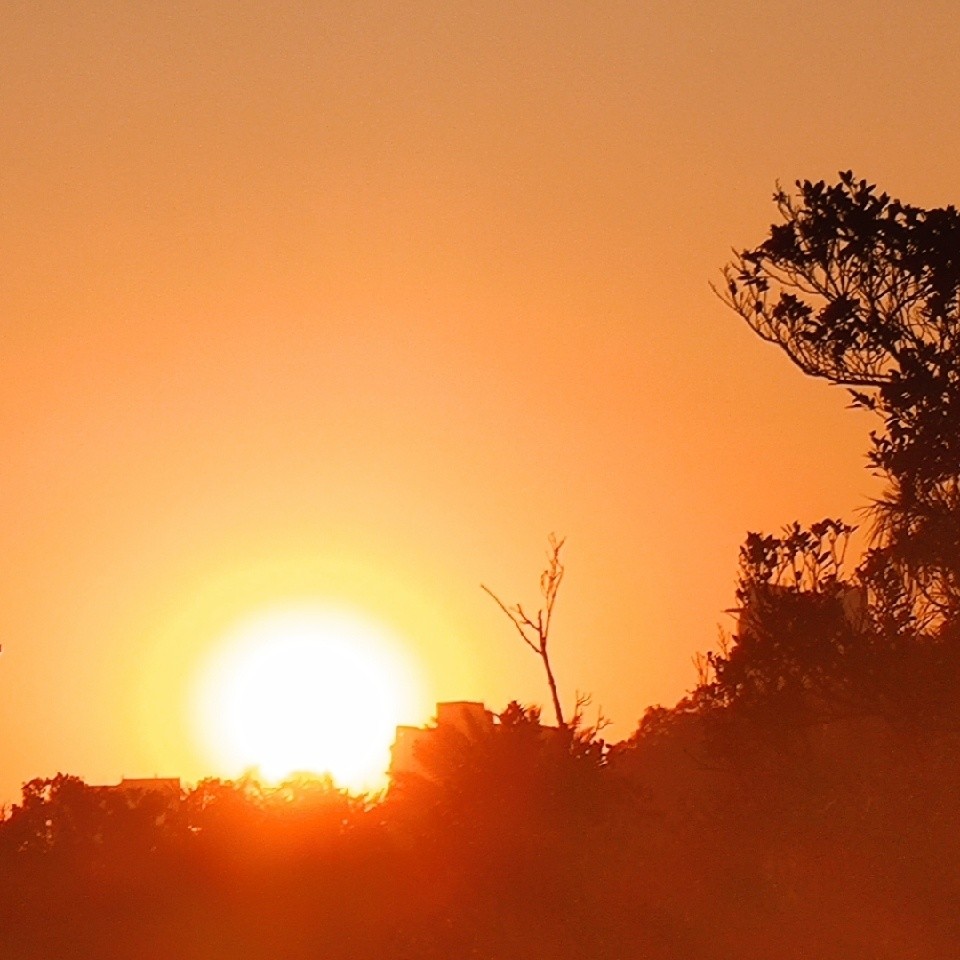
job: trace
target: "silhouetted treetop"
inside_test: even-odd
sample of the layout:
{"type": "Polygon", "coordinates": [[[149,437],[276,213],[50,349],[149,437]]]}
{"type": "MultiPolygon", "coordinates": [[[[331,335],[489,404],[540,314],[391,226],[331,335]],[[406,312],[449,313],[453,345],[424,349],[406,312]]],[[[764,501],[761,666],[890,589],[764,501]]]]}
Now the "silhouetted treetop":
{"type": "Polygon", "coordinates": [[[773,197],[780,217],[760,246],[739,252],[724,271],[725,287],[717,293],[764,339],[778,345],[803,372],[849,387],[855,404],[876,413],[886,422],[883,434],[874,434],[870,462],[887,476],[923,485],[957,474],[960,455],[960,215],[954,207],[924,209],[904,204],[847,171],[834,183],[798,181],[795,195],[778,189],[773,197]]]}

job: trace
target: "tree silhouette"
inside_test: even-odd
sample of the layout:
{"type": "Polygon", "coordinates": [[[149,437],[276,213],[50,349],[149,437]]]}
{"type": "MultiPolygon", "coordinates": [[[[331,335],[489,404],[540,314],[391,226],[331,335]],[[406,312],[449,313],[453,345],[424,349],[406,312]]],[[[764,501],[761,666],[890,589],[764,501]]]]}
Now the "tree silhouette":
{"type": "Polygon", "coordinates": [[[844,564],[849,539],[855,528],[838,520],[826,519],[803,529],[797,522],[786,527],[779,536],[750,533],[740,551],[735,642],[701,658],[701,699],[712,705],[724,705],[777,724],[795,723],[805,715],[820,718],[860,706],[865,696],[862,672],[872,651],[865,589],[845,573],[844,564]]]}
{"type": "Polygon", "coordinates": [[[112,788],[90,786],[77,776],[58,774],[50,779],[36,778],[23,785],[21,802],[14,805],[0,833],[0,851],[12,851],[27,857],[78,858],[90,864],[152,856],[169,844],[176,827],[174,812],[177,803],[165,795],[149,791],[122,791],[112,788]]]}
{"type": "Polygon", "coordinates": [[[924,209],[904,204],[847,171],[834,183],[798,181],[796,195],[778,189],[774,197],[781,222],[773,225],[766,240],[754,249],[740,251],[724,270],[725,287],[717,292],[761,338],[778,345],[803,372],[848,388],[854,406],[873,412],[883,424],[871,434],[868,462],[889,484],[875,507],[874,547],[883,551],[883,564],[874,556],[871,571],[892,564],[875,586],[910,602],[921,627],[942,633],[960,613],[960,215],[954,207],[924,209]]]}
{"type": "Polygon", "coordinates": [[[440,940],[436,956],[508,957],[524,954],[534,942],[558,942],[552,956],[608,956],[597,945],[608,930],[604,897],[607,861],[599,852],[613,842],[619,821],[632,817],[607,775],[605,746],[588,728],[578,733],[571,722],[564,728],[541,724],[541,709],[513,702],[498,715],[499,723],[474,730],[440,725],[417,753],[425,775],[409,774],[401,790],[390,793],[385,804],[386,818],[411,851],[411,882],[417,889],[429,885],[427,923],[432,938],[456,934],[458,942],[440,940]]]}
{"type": "Polygon", "coordinates": [[[548,539],[547,564],[540,577],[540,590],[545,602],[534,617],[529,616],[520,604],[509,607],[487,586],[481,585],[482,589],[489,594],[514,625],[523,642],[538,655],[543,664],[558,727],[563,729],[566,725],[554,675],[550,661],[548,647],[553,612],[565,569],[560,560],[560,553],[565,541],[552,533],[548,539]]]}

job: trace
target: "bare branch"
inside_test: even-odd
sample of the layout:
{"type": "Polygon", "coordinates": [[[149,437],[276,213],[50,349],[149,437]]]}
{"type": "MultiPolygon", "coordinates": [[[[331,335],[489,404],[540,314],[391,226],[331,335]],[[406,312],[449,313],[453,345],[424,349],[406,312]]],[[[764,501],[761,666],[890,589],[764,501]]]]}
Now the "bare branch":
{"type": "Polygon", "coordinates": [[[540,650],[527,636],[523,628],[523,624],[530,624],[529,620],[521,616],[518,618],[517,613],[512,609],[507,607],[493,591],[485,585],[481,584],[481,588],[493,599],[514,625],[522,640],[536,653],[541,654],[540,650]]]}
{"type": "Polygon", "coordinates": [[[566,728],[561,704],[547,649],[554,606],[565,569],[560,561],[560,551],[566,539],[551,534],[548,539],[547,565],[540,577],[540,587],[545,605],[538,610],[535,621],[525,612],[520,604],[509,607],[486,585],[481,584],[481,588],[492,598],[513,624],[524,643],[539,656],[544,666],[558,727],[566,728]]]}

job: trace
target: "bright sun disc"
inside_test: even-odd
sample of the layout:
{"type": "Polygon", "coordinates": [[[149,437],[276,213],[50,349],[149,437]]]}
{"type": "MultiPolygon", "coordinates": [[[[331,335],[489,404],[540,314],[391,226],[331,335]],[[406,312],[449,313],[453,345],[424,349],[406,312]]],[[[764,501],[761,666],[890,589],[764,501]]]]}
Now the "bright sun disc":
{"type": "Polygon", "coordinates": [[[233,773],[255,767],[266,780],[278,781],[296,772],[330,773],[338,784],[355,789],[375,788],[382,785],[396,726],[415,713],[416,691],[413,672],[400,653],[399,643],[383,630],[358,616],[333,610],[302,607],[272,611],[246,619],[230,632],[202,673],[197,691],[197,711],[201,737],[212,756],[233,773]]]}

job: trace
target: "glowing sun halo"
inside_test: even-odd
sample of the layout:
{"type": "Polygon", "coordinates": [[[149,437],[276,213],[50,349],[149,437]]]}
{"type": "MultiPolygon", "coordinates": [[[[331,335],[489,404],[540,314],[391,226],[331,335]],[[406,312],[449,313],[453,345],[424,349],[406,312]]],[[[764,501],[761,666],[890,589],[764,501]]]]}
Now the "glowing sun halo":
{"type": "Polygon", "coordinates": [[[201,674],[196,705],[201,737],[212,756],[233,773],[253,767],[266,779],[277,781],[295,772],[330,773],[338,784],[357,789],[381,786],[396,725],[414,714],[417,696],[414,674],[400,652],[400,644],[385,631],[359,616],[323,608],[302,607],[265,612],[242,621],[229,633],[201,674]]]}

